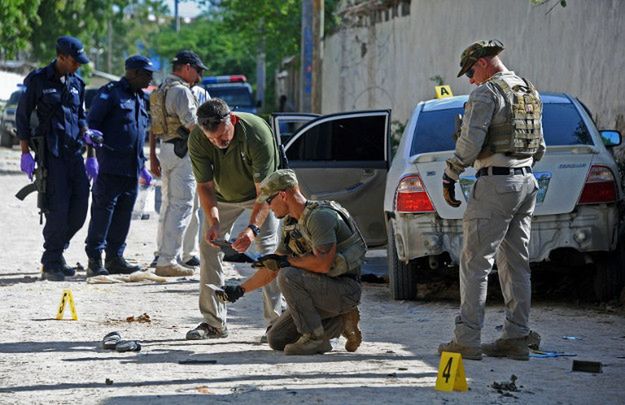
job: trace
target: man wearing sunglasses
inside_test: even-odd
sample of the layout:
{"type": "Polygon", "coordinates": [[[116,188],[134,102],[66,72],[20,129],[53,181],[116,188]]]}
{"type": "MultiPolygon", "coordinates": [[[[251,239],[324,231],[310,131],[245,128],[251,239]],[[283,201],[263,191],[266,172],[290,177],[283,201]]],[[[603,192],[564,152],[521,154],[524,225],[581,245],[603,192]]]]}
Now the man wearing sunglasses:
{"type": "Polygon", "coordinates": [[[448,160],[443,177],[444,198],[451,207],[459,207],[462,203],[455,199],[455,184],[466,167],[473,166],[477,171],[477,177],[463,217],[463,246],[460,262],[460,312],[455,321],[454,337],[451,342],[439,345],[439,352],[459,352],[465,359],[481,360],[483,354],[495,357],[507,357],[518,360],[529,360],[528,346],[531,287],[528,249],[532,214],[534,210],[538,185],[532,173],[532,166],[544,155],[545,145],[542,133],[542,105],[538,93],[532,84],[506,68],[498,56],[504,48],[500,41],[477,41],[462,52],[459,76],[466,75],[471,83],[478,87],[471,92],[465,108],[460,135],[457,141],[454,156],[448,160]],[[505,304],[505,320],[501,338],[492,343],[481,345],[481,329],[483,325],[488,276],[496,258],[499,278],[505,304]]]}
{"type": "Polygon", "coordinates": [[[153,174],[162,179],[162,202],[157,235],[157,250],[155,256],[155,273],[160,276],[171,277],[189,276],[194,274],[196,263],[191,253],[183,250],[192,248],[197,238],[197,228],[190,229],[189,225],[193,216],[196,183],[192,173],[191,164],[187,151],[188,134],[196,126],[198,102],[191,88],[201,81],[203,71],[207,69],[197,54],[187,50],[179,52],[172,60],[173,71],[150,97],[152,125],[150,137],[150,167],[153,174]],[[156,155],[156,136],[161,139],[160,154],[156,155]],[[189,237],[194,243],[187,243],[189,237]],[[180,256],[181,264],[177,263],[180,256]]]}
{"type": "Polygon", "coordinates": [[[309,201],[300,191],[295,173],[288,169],[275,171],[262,182],[258,201],[265,202],[277,217],[283,219],[280,235],[280,242],[274,254],[261,257],[253,266],[258,268],[257,272],[240,285],[223,287],[217,294],[221,299],[234,302],[246,293],[277,280],[289,308],[274,322],[268,333],[268,343],[273,350],[283,350],[286,355],[309,355],[320,354],[333,350],[329,340],[342,335],[346,338],[345,350],[355,352],[361,344],[362,338],[358,324],[360,319],[358,304],[361,296],[360,269],[366,250],[366,244],[355,222],[344,208],[332,201],[309,201]]]}
{"type": "MultiPolygon", "coordinates": [[[[198,108],[198,126],[191,133],[189,140],[189,151],[201,206],[205,217],[203,230],[204,236],[200,242],[200,287],[199,306],[204,319],[202,323],[187,333],[187,340],[227,337],[228,333],[226,322],[226,307],[205,284],[224,285],[223,252],[211,241],[228,239],[234,222],[247,209],[251,210],[248,226],[238,235],[231,248],[244,253],[254,241],[259,254],[267,254],[275,251],[278,222],[265,203],[256,201],[261,181],[278,169],[279,159],[277,145],[271,129],[263,119],[252,114],[242,112],[232,113],[225,101],[213,97],[198,108]]],[[[282,312],[282,298],[277,283],[273,282],[263,288],[264,314],[265,320],[269,326],[282,312]]]]}

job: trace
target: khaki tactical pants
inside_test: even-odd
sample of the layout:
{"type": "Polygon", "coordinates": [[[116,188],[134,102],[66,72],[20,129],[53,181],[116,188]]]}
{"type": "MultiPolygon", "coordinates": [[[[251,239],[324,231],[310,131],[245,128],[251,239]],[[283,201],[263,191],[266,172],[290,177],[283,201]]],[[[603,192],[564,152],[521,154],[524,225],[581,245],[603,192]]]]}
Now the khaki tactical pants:
{"type": "Polygon", "coordinates": [[[292,267],[281,268],[277,278],[279,285],[287,303],[287,309],[273,324],[267,333],[269,346],[275,350],[283,350],[285,345],[296,342],[301,335],[312,332],[323,325],[326,340],[339,337],[344,327],[343,315],[351,310],[359,304],[361,293],[361,286],[359,281],[346,277],[331,278],[323,274],[315,273],[292,267]]]}
{"type": "Polygon", "coordinates": [[[481,342],[481,328],[483,327],[488,275],[496,258],[499,278],[505,305],[505,319],[502,338],[514,338],[527,336],[529,332],[528,324],[531,300],[531,286],[529,260],[529,245],[531,222],[531,217],[534,210],[538,185],[532,174],[507,176],[503,175],[492,175],[479,177],[474,186],[472,198],[468,202],[463,221],[463,248],[460,265],[460,294],[461,298],[460,313],[456,320],[455,341],[466,346],[479,346],[481,342]]]}
{"type": "MultiPolygon", "coordinates": [[[[223,267],[223,260],[224,254],[217,248],[209,246],[203,234],[200,243],[200,291],[199,304],[200,310],[206,322],[211,326],[221,328],[226,325],[226,319],[227,313],[226,304],[217,298],[214,293],[206,284],[221,286],[225,285],[225,277],[223,267]]],[[[220,219],[220,230],[219,239],[229,239],[232,226],[238,217],[247,209],[251,209],[254,204],[254,200],[244,202],[232,203],[218,202],[218,207],[220,219]]],[[[270,212],[261,228],[260,234],[255,238],[256,248],[260,255],[274,253],[277,246],[277,237],[278,221],[274,215],[270,212]]],[[[263,287],[264,319],[270,325],[282,312],[282,297],[276,280],[263,287]]],[[[210,226],[205,218],[202,229],[204,233],[210,226]]]]}

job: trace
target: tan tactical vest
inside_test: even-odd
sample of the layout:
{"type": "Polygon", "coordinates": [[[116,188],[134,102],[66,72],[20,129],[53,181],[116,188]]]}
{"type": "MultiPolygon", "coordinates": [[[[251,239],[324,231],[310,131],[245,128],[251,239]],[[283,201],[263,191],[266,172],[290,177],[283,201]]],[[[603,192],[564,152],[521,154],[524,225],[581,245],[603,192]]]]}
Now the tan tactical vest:
{"type": "Polygon", "coordinates": [[[542,126],[542,103],[535,87],[528,81],[523,79],[525,86],[507,82],[503,77],[490,80],[501,92],[505,100],[505,112],[507,119],[504,123],[497,125],[491,125],[487,135],[487,139],[483,152],[502,153],[517,158],[525,158],[533,156],[538,150],[543,137],[542,126]]]}
{"type": "Polygon", "coordinates": [[[360,231],[355,222],[348,212],[341,206],[337,203],[332,201],[309,201],[305,208],[299,221],[285,221],[283,228],[283,239],[291,254],[295,256],[301,256],[312,254],[312,243],[310,235],[308,232],[308,222],[313,211],[320,208],[326,208],[331,209],[338,213],[352,232],[352,235],[346,239],[337,243],[337,254],[333,264],[327,275],[331,277],[337,277],[346,274],[360,276],[360,270],[366,251],[366,243],[360,231]]]}
{"type": "Polygon", "coordinates": [[[168,141],[180,137],[176,130],[183,125],[178,116],[168,114],[166,108],[166,100],[167,92],[173,87],[177,86],[184,87],[184,85],[180,82],[175,80],[173,81],[166,81],[160,85],[157,89],[150,94],[151,129],[151,130],[155,135],[164,141],[168,141]]]}

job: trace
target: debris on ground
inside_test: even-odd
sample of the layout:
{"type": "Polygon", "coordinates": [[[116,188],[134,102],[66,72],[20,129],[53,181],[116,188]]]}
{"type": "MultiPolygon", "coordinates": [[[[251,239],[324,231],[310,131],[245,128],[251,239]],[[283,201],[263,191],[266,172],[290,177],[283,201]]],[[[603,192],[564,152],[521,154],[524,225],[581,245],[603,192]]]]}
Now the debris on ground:
{"type": "Polygon", "coordinates": [[[389,282],[384,278],[384,277],[373,274],[363,274],[361,277],[361,281],[363,282],[377,284],[384,284],[389,282]]]}
{"type": "Polygon", "coordinates": [[[105,379],[105,384],[108,385],[112,385],[114,381],[108,378],[105,379]]]}
{"type": "Polygon", "coordinates": [[[593,373],[602,373],[602,362],[593,361],[573,360],[572,371],[588,372],[593,373]]]}
{"type": "Polygon", "coordinates": [[[136,317],[134,316],[130,316],[126,318],[126,321],[130,323],[130,322],[147,323],[151,323],[151,319],[149,315],[147,313],[143,313],[143,314],[136,317]]]}
{"type": "Polygon", "coordinates": [[[490,386],[494,389],[500,394],[504,396],[509,397],[518,398],[510,393],[511,392],[520,392],[515,382],[519,379],[516,375],[512,374],[509,381],[499,382],[495,382],[490,386]]]}

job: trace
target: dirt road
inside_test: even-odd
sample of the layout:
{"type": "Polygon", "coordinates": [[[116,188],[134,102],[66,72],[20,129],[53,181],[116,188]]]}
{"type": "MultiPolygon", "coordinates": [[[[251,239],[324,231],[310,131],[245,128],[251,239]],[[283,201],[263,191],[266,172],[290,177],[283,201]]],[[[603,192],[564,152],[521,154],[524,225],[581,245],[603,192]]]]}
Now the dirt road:
{"type": "MultiPolygon", "coordinates": [[[[438,364],[437,345],[450,339],[457,302],[391,302],[385,284],[365,284],[362,307],[364,343],[356,353],[346,353],[341,339],[331,354],[306,357],[287,357],[258,343],[263,330],[259,292],[251,293],[229,307],[230,337],[221,340],[194,342],[184,340],[185,331],[200,322],[197,300],[198,276],[159,284],[149,282],[107,285],[86,284],[82,272],[74,280],[58,283],[37,281],[42,239],[33,195],[23,204],[12,196],[26,181],[22,175],[0,174],[0,295],[3,301],[0,311],[0,403],[97,403],[110,404],[143,403],[183,404],[200,403],[341,403],[574,403],[595,404],[622,403],[625,396],[625,318],[622,310],[542,301],[533,306],[532,327],[543,335],[543,349],[575,353],[577,357],[533,358],[526,362],[486,358],[480,362],[464,362],[470,391],[463,393],[445,393],[434,390],[438,364]],[[138,353],[120,353],[101,350],[98,343],[106,333],[118,330],[125,339],[141,339],[144,348],[138,353]],[[79,321],[53,321],[63,288],[70,288],[75,298],[79,321]],[[602,361],[603,374],[571,372],[572,359],[602,361]],[[519,392],[496,391],[491,384],[509,380],[514,373],[519,392]],[[126,322],[126,317],[149,314],[150,323],[126,322]],[[216,360],[215,364],[178,364],[187,359],[216,360]]],[[[146,265],[152,258],[157,218],[133,221],[126,256],[146,265]]],[[[488,307],[484,340],[495,338],[504,319],[500,302],[488,307]]],[[[69,262],[87,264],[83,249],[86,225],[75,238],[66,255],[69,262]]],[[[249,266],[236,264],[229,272],[233,279],[250,274],[249,266]]],[[[379,254],[368,265],[377,267],[385,260],[379,254]]]]}

